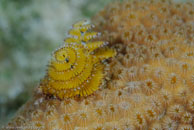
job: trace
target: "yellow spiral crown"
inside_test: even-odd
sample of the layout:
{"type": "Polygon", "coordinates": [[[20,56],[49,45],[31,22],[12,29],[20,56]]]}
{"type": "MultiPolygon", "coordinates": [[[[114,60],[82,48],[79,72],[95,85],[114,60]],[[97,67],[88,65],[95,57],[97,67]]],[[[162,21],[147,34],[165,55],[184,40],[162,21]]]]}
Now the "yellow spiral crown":
{"type": "Polygon", "coordinates": [[[105,47],[106,43],[102,41],[98,41],[92,40],[99,35],[99,33],[90,31],[93,25],[87,23],[87,21],[81,21],[73,25],[73,28],[69,32],[70,37],[65,40],[65,45],[54,52],[45,77],[41,82],[40,87],[44,94],[62,99],[76,96],[77,95],[82,96],[86,96],[91,95],[94,91],[98,90],[98,89],[101,84],[104,77],[104,65],[102,62],[102,60],[112,57],[117,53],[112,49],[105,47]]]}

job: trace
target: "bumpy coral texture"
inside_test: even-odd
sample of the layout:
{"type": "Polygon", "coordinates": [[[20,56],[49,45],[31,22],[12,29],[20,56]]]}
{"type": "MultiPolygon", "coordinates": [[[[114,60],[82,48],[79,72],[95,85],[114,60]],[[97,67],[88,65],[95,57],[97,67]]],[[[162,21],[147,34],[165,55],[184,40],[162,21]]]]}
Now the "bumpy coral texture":
{"type": "Polygon", "coordinates": [[[99,88],[102,83],[104,76],[104,66],[101,61],[111,57],[115,56],[115,51],[112,49],[110,49],[103,46],[107,44],[105,42],[96,40],[91,41],[100,34],[99,33],[90,31],[93,25],[87,23],[87,21],[81,21],[73,25],[73,28],[69,32],[70,37],[65,40],[65,45],[54,52],[50,63],[48,67],[47,74],[41,83],[40,87],[44,94],[62,99],[77,96],[75,95],[82,96],[86,96],[90,95],[99,88]]]}
{"type": "Polygon", "coordinates": [[[126,1],[121,3],[117,2],[111,4],[99,13],[93,20],[95,22],[97,31],[102,31],[103,36],[102,40],[109,41],[111,46],[117,50],[117,56],[110,61],[109,66],[106,71],[108,75],[106,78],[107,83],[106,87],[85,98],[67,99],[62,100],[52,99],[46,99],[40,94],[35,94],[32,100],[28,102],[18,114],[7,126],[18,127],[22,126],[28,130],[30,125],[34,128],[46,129],[77,130],[192,130],[194,127],[193,123],[194,109],[194,98],[193,94],[194,90],[194,26],[194,2],[176,3],[164,0],[158,1],[151,0],[139,1],[135,0],[130,2],[126,1]]]}

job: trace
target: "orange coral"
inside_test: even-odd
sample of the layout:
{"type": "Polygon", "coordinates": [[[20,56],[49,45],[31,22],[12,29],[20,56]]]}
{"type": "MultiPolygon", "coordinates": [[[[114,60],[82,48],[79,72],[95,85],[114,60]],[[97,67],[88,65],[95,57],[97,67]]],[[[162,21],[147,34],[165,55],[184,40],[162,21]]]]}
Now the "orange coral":
{"type": "Polygon", "coordinates": [[[153,0],[135,1],[116,2],[109,5],[92,19],[96,26],[95,30],[103,33],[101,40],[110,42],[109,46],[116,49],[118,55],[109,62],[109,66],[105,71],[107,75],[105,78],[107,82],[106,87],[85,98],[67,99],[60,100],[43,97],[41,92],[35,94],[32,100],[28,102],[16,117],[7,125],[12,127],[21,126],[25,127],[32,126],[44,129],[84,130],[141,130],[167,130],[171,129],[190,130],[194,128],[193,122],[194,110],[194,98],[193,94],[194,80],[193,75],[194,69],[194,65],[193,61],[194,57],[194,24],[194,15],[193,11],[194,7],[194,2],[175,3],[169,0],[153,0]]]}

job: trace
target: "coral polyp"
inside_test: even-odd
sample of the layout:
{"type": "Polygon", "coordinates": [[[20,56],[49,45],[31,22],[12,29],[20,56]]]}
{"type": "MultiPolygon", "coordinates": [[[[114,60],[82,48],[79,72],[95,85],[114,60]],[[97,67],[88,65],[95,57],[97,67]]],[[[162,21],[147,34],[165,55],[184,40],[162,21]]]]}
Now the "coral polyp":
{"type": "Polygon", "coordinates": [[[102,61],[109,58],[114,56],[117,53],[112,49],[103,46],[107,44],[105,41],[92,40],[100,34],[89,30],[93,27],[91,24],[87,24],[87,21],[81,21],[73,25],[73,28],[69,32],[70,37],[65,40],[65,44],[54,52],[52,58],[48,67],[47,74],[41,83],[40,87],[44,94],[51,96],[54,96],[60,99],[66,98],[73,97],[77,95],[82,96],[86,96],[91,95],[94,91],[98,90],[101,84],[104,77],[104,69],[105,65],[102,61]]]}

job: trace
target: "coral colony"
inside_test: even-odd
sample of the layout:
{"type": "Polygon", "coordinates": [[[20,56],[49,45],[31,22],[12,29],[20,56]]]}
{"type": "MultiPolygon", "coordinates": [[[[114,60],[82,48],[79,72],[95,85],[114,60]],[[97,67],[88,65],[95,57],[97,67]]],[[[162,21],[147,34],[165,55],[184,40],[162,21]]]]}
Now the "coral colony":
{"type": "Polygon", "coordinates": [[[33,98],[24,105],[17,114],[6,126],[12,128],[22,127],[27,130],[33,129],[54,130],[153,130],[193,130],[194,103],[194,37],[194,2],[175,3],[169,0],[133,0],[135,1],[113,2],[95,16],[92,21],[96,26],[93,30],[102,33],[102,36],[94,40],[98,33],[90,31],[92,26],[82,21],[73,25],[73,29],[69,31],[70,37],[65,40],[65,45],[54,52],[45,77],[35,91],[33,98]],[[106,47],[102,41],[108,41],[110,44],[106,47]],[[115,56],[114,48],[118,54],[115,56]],[[112,58],[104,62],[104,60],[111,57],[112,58]]]}

